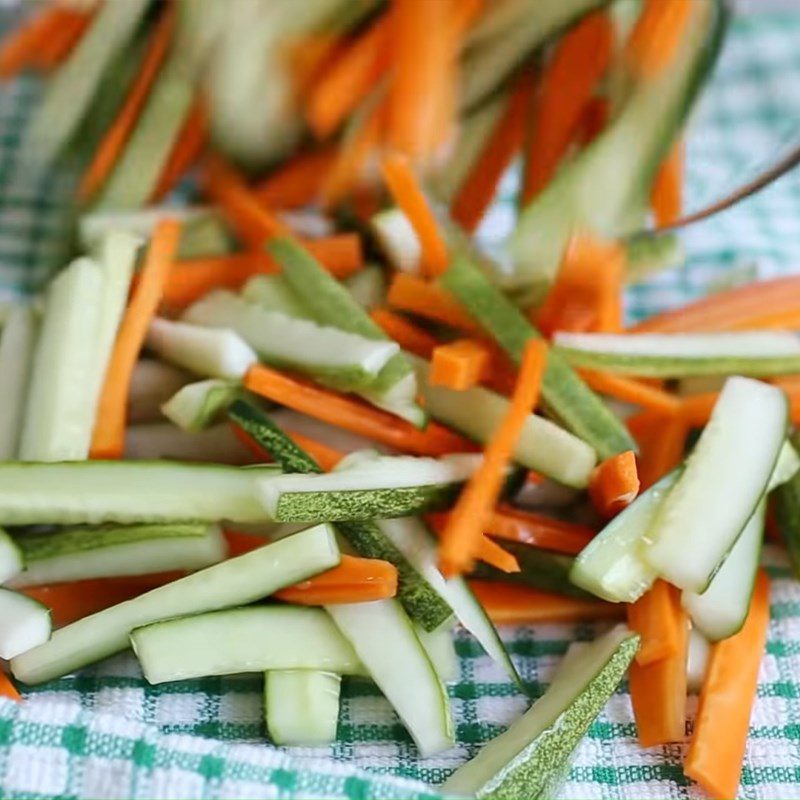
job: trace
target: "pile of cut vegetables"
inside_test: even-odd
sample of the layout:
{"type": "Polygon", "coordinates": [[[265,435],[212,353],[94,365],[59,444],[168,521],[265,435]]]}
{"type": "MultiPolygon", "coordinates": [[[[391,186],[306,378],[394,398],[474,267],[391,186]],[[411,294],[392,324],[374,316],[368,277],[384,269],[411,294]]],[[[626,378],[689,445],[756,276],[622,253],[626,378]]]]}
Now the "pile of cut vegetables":
{"type": "Polygon", "coordinates": [[[39,170],[60,159],[78,168],[75,256],[32,301],[4,306],[0,353],[0,650],[14,680],[1,673],[3,693],[57,679],[131,647],[149,683],[249,672],[263,673],[266,728],[276,745],[326,744],[335,740],[342,676],[361,676],[377,683],[425,757],[455,745],[447,684],[458,679],[453,626],[464,627],[522,693],[526,691],[494,625],[624,619],[594,641],[570,647],[546,693],[441,787],[457,796],[550,797],[581,737],[627,674],[639,740],[644,747],[684,741],[692,723],[683,771],[716,797],[736,795],[769,619],[769,582],[759,565],[765,527],[776,530],[800,570],[800,459],[790,426],[800,418],[800,278],[737,287],[625,329],[621,305],[627,281],[681,257],[674,236],[657,232],[682,214],[682,127],[722,41],[727,11],[722,0],[327,0],[257,3],[240,0],[107,0],[39,7],[0,43],[0,77],[34,69],[51,74],[23,144],[25,168],[39,170]],[[487,214],[504,173],[522,161],[515,232],[497,253],[486,253],[470,237],[487,214]],[[700,692],[697,715],[687,721],[687,693],[700,692]],[[191,191],[205,204],[178,204],[191,191]],[[637,234],[651,214],[656,231],[637,234]]]}

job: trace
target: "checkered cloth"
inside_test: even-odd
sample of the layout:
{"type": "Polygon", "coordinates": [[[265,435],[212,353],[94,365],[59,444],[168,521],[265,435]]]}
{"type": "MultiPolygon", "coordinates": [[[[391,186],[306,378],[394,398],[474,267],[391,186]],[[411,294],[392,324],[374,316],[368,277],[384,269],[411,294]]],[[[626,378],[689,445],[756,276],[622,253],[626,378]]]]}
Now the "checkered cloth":
{"type": "MultiPolygon", "coordinates": [[[[345,680],[337,744],[325,748],[280,750],[267,744],[262,716],[261,681],[257,676],[222,677],[149,687],[130,655],[119,656],[80,674],[25,691],[25,704],[0,701],[0,798],[410,798],[436,797],[435,785],[521,714],[528,704],[467,634],[456,634],[461,676],[450,688],[458,745],[448,753],[421,761],[397,717],[371,682],[345,680]]],[[[800,14],[768,14],[737,20],[715,81],[696,117],[689,149],[691,198],[702,199],[742,176],[800,134],[800,14]]],[[[628,297],[630,317],[636,319],[733,281],[791,271],[800,257],[800,174],[788,176],[751,201],[687,232],[689,265],[631,288],[628,297]]],[[[800,588],[793,580],[780,552],[766,549],[772,584],[772,621],[742,778],[741,798],[800,798],[800,588]]],[[[52,175],[31,187],[15,174],[13,163],[24,118],[37,89],[29,82],[15,83],[0,99],[0,291],[8,293],[31,289],[57,261],[63,218],[54,212],[64,189],[52,175]]],[[[690,798],[702,796],[683,776],[680,764],[685,745],[643,749],[637,746],[629,699],[624,685],[612,698],[578,750],[562,796],[569,798],[690,798]]],[[[502,634],[523,677],[536,695],[542,693],[570,641],[592,639],[602,625],[507,627],[502,634]]],[[[497,231],[508,225],[509,209],[499,204],[490,227],[497,231]]]]}

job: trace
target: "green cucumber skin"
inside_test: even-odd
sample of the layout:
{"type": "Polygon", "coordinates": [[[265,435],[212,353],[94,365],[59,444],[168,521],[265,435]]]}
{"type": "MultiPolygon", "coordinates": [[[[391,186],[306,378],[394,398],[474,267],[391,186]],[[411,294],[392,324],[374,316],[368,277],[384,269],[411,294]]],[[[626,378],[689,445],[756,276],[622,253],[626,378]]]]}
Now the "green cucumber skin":
{"type": "MultiPolygon", "coordinates": [[[[600,458],[604,459],[628,450],[638,451],[638,447],[622,423],[583,381],[557,352],[551,351],[548,355],[548,361],[542,387],[543,398],[548,408],[568,429],[594,447],[600,458]]],[[[541,336],[515,305],[502,294],[470,259],[464,251],[456,253],[448,269],[440,279],[442,285],[458,299],[481,326],[485,328],[516,363],[520,363],[525,346],[530,339],[541,336]]]]}
{"type": "MultiPolygon", "coordinates": [[[[791,479],[777,487],[773,493],[773,510],[776,523],[787,548],[792,568],[796,577],[800,578],[800,473],[795,473],[791,479]]],[[[795,448],[800,447],[800,434],[794,433],[790,438],[791,442],[795,448]]]]}
{"type": "MultiPolygon", "coordinates": [[[[339,521],[335,526],[360,556],[390,561],[398,570],[398,599],[409,616],[427,631],[433,630],[452,616],[452,609],[425,580],[371,519],[359,521],[339,521]]],[[[316,461],[299,447],[258,408],[242,400],[236,400],[228,410],[229,417],[272,454],[285,472],[311,473],[318,474],[323,472],[316,461]]]]}

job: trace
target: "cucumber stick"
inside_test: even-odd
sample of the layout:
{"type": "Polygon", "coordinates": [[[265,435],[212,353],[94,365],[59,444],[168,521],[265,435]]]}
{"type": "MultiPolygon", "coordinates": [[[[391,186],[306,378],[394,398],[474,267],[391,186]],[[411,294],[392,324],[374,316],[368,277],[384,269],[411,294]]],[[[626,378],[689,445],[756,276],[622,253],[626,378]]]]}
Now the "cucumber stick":
{"type": "Polygon", "coordinates": [[[396,343],[371,340],[336,328],[321,326],[312,321],[288,316],[280,312],[268,311],[228,291],[218,290],[207,295],[188,309],[183,317],[186,321],[215,328],[227,328],[238,334],[266,361],[277,366],[294,368],[341,389],[357,389],[369,385],[385,365],[399,349],[396,343]]]}
{"type": "MultiPolygon", "coordinates": [[[[339,522],[336,528],[360,556],[385,560],[395,565],[398,571],[398,599],[410,617],[425,630],[434,630],[451,617],[452,610],[439,591],[432,587],[424,570],[418,569],[418,562],[410,560],[403,549],[397,546],[390,535],[370,520],[358,522],[339,522]]],[[[300,448],[263,412],[252,404],[237,399],[229,409],[229,417],[272,455],[282,469],[296,473],[318,474],[322,471],[315,460],[300,448]]]]}
{"type": "MultiPolygon", "coordinates": [[[[595,452],[586,442],[541,416],[530,414],[526,419],[516,445],[514,457],[519,464],[539,472],[563,484],[577,488],[585,488],[597,460],[595,452]]],[[[475,386],[462,391],[457,391],[441,386],[431,385],[429,381],[430,363],[414,356],[408,356],[417,372],[419,386],[428,414],[482,444],[488,444],[508,410],[508,399],[482,386],[475,386]]]]}
{"type": "Polygon", "coordinates": [[[97,341],[102,303],[104,299],[104,279],[102,269],[94,260],[85,257],[76,260],[53,279],[48,288],[42,326],[34,354],[30,382],[19,447],[19,458],[26,461],[65,461],[85,459],[88,455],[95,418],[95,404],[87,396],[87,387],[94,389],[97,385],[97,341]]]}
{"type": "Polygon", "coordinates": [[[787,397],[780,389],[748,378],[732,377],[726,382],[707,425],[703,431],[680,477],[661,506],[647,534],[646,558],[659,574],[681,589],[698,593],[705,591],[715,573],[731,549],[765,493],[786,436],[788,413],[787,397]]]}
{"type": "Polygon", "coordinates": [[[202,677],[274,670],[321,670],[345,674],[364,674],[364,669],[351,645],[340,633],[324,611],[316,608],[282,605],[261,605],[242,608],[230,608],[159,621],[136,628],[130,633],[130,642],[148,682],[152,684],[202,677]]]}
{"type": "Polygon", "coordinates": [[[146,342],[148,347],[166,361],[203,377],[233,380],[240,380],[251,366],[259,361],[254,350],[233,331],[221,328],[211,328],[163,319],[154,319],[150,324],[146,342]]]}
{"type": "Polygon", "coordinates": [[[341,683],[341,676],[329,671],[294,670],[273,670],[265,673],[264,702],[267,731],[274,744],[292,746],[319,746],[335,742],[338,720],[341,683]]]}
{"type": "Polygon", "coordinates": [[[260,466],[243,469],[223,466],[162,461],[85,461],[72,463],[23,463],[9,462],[0,464],[0,524],[18,525],[39,524],[71,525],[76,524],[167,522],[192,520],[214,522],[224,519],[242,522],[270,521],[255,493],[256,484],[261,479],[276,472],[273,466],[260,466]]]}
{"type": "Polygon", "coordinates": [[[221,561],[226,557],[226,543],[218,527],[201,524],[178,523],[166,525],[146,525],[63,528],[50,532],[18,535],[15,541],[22,553],[26,569],[12,581],[13,586],[31,586],[91,579],[145,574],[173,570],[196,570],[221,561]]]}
{"type": "Polygon", "coordinates": [[[444,684],[456,681],[459,675],[459,664],[453,638],[454,634],[451,625],[447,623],[431,631],[427,631],[419,625],[414,626],[416,634],[426,652],[440,679],[444,684]]]}
{"type": "Polygon", "coordinates": [[[214,422],[217,418],[243,391],[241,385],[235,381],[216,379],[211,379],[185,385],[161,407],[163,414],[183,431],[195,432],[205,429],[214,422]]]}
{"type": "Polygon", "coordinates": [[[309,319],[314,318],[289,285],[282,274],[274,275],[257,275],[250,278],[241,290],[242,297],[268,311],[276,311],[294,317],[309,319]]]}
{"type": "Polygon", "coordinates": [[[579,655],[568,654],[547,691],[529,710],[506,731],[483,747],[477,756],[458,769],[440,788],[446,795],[465,795],[490,798],[524,797],[533,800],[543,800],[554,796],[568,769],[570,756],[592,723],[623,678],[638,649],[639,637],[623,626],[618,626],[590,644],[582,646],[579,655]]]}
{"type": "Polygon", "coordinates": [[[370,218],[370,228],[379,246],[391,267],[401,272],[412,274],[419,274],[421,268],[422,248],[418,237],[406,214],[398,208],[394,207],[379,212],[370,218]]]}
{"type": "Polygon", "coordinates": [[[370,263],[344,281],[344,285],[351,296],[366,312],[370,312],[385,305],[387,293],[387,285],[385,272],[381,265],[370,263]]]}
{"type": "Polygon", "coordinates": [[[164,460],[184,462],[202,462],[212,465],[251,466],[256,460],[246,445],[238,440],[230,427],[222,422],[194,432],[188,432],[180,429],[170,422],[145,423],[129,427],[126,432],[125,459],[143,461],[164,460]]]}
{"type": "Polygon", "coordinates": [[[696,628],[690,628],[687,655],[687,690],[691,693],[699,693],[702,688],[707,670],[708,662],[710,658],[710,646],[708,641],[696,628]]]}
{"type": "Polygon", "coordinates": [[[4,529],[0,528],[0,584],[4,583],[15,577],[23,570],[25,565],[21,550],[13,538],[4,529]]]}
{"type": "Polygon", "coordinates": [[[125,649],[128,645],[128,636],[133,629],[166,619],[228,608],[256,601],[284,587],[306,579],[337,565],[340,559],[333,532],[328,525],[319,525],[159,587],[137,597],[89,616],[56,631],[48,642],[13,660],[11,666],[13,674],[25,683],[34,684],[54,679],[125,649]]]}
{"type": "Polygon", "coordinates": [[[444,686],[417,635],[411,622],[397,601],[389,599],[364,603],[334,605],[325,607],[341,632],[351,643],[356,653],[382,692],[392,705],[417,745],[421,755],[426,757],[448,749],[455,743],[448,696],[444,686]]]}
{"type": "Polygon", "coordinates": [[[52,628],[51,623],[50,610],[36,600],[6,588],[0,588],[0,658],[11,659],[44,643],[50,638],[52,628]]]}
{"type": "Polygon", "coordinates": [[[35,351],[38,323],[33,308],[27,305],[17,305],[12,308],[4,324],[0,341],[0,373],[3,377],[0,383],[0,461],[16,460],[18,454],[20,434],[27,397],[33,357],[35,351]]]}
{"type": "MultiPolygon", "coordinates": [[[[270,241],[267,249],[282,266],[284,278],[300,300],[321,325],[329,325],[376,342],[391,342],[388,337],[344,287],[301,246],[289,237],[278,237],[270,241]]],[[[417,389],[415,373],[403,353],[395,352],[389,361],[385,363],[374,382],[360,392],[370,402],[401,417],[418,426],[423,426],[426,416],[415,400],[417,389]]]]}
{"type": "Polygon", "coordinates": [[[77,44],[65,63],[57,70],[49,84],[43,100],[34,114],[24,139],[27,159],[44,167],[49,166],[68,144],[88,111],[108,66],[133,37],[149,5],[149,0],[126,0],[126,2],[105,4],[99,9],[86,33],[77,44]]]}
{"type": "MultiPolygon", "coordinates": [[[[636,444],[622,423],[584,382],[558,353],[550,351],[542,387],[542,393],[546,406],[570,431],[593,447],[600,458],[604,459],[621,452],[637,449],[636,444]]],[[[447,271],[440,278],[442,285],[457,298],[469,313],[498,343],[516,363],[520,362],[527,340],[540,335],[515,305],[495,287],[462,247],[456,250],[447,271]]]]}
{"type": "Polygon", "coordinates": [[[800,372],[800,339],[795,333],[776,331],[745,331],[696,334],[677,333],[665,334],[602,334],[556,333],[554,340],[558,350],[568,362],[576,366],[648,377],[676,378],[697,375],[734,375],[767,376],[800,372]]]}

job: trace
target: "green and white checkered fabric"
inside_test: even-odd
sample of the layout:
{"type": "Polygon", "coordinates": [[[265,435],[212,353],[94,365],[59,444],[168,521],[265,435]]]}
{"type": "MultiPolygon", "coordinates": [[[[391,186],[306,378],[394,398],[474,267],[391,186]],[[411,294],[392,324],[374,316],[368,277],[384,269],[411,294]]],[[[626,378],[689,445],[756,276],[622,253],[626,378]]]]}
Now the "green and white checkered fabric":
{"type": "MultiPolygon", "coordinates": [[[[206,679],[152,687],[143,681],[132,657],[124,654],[81,674],[26,691],[23,705],[0,700],[0,798],[419,798],[436,796],[435,786],[484,743],[499,733],[525,709],[526,701],[466,634],[457,634],[461,678],[450,689],[456,723],[458,747],[436,758],[420,760],[395,714],[370,682],[345,681],[338,742],[330,748],[279,750],[265,742],[260,681],[256,676],[206,679]]],[[[750,170],[757,160],[775,154],[800,127],[800,14],[769,14],[738,20],[717,76],[696,119],[690,146],[690,195],[701,199],[750,170]]],[[[686,233],[689,265],[630,289],[629,316],[639,318],[738,278],[792,271],[800,262],[800,174],[790,175],[752,201],[686,233]]],[[[800,798],[800,586],[793,581],[781,554],[767,548],[773,587],[772,623],[742,779],[741,798],[800,798]]],[[[15,176],[13,164],[23,121],[36,89],[22,81],[8,88],[0,99],[0,290],[6,294],[30,289],[40,281],[57,253],[58,216],[54,214],[64,183],[50,174],[33,187],[15,176]]],[[[629,699],[623,687],[611,700],[579,748],[562,795],[567,798],[690,798],[702,796],[681,774],[682,745],[643,750],[636,744],[629,699]]],[[[600,625],[507,627],[503,635],[525,681],[539,695],[571,640],[593,638],[600,625]]],[[[508,224],[509,209],[500,203],[490,224],[496,232],[508,224]]]]}

